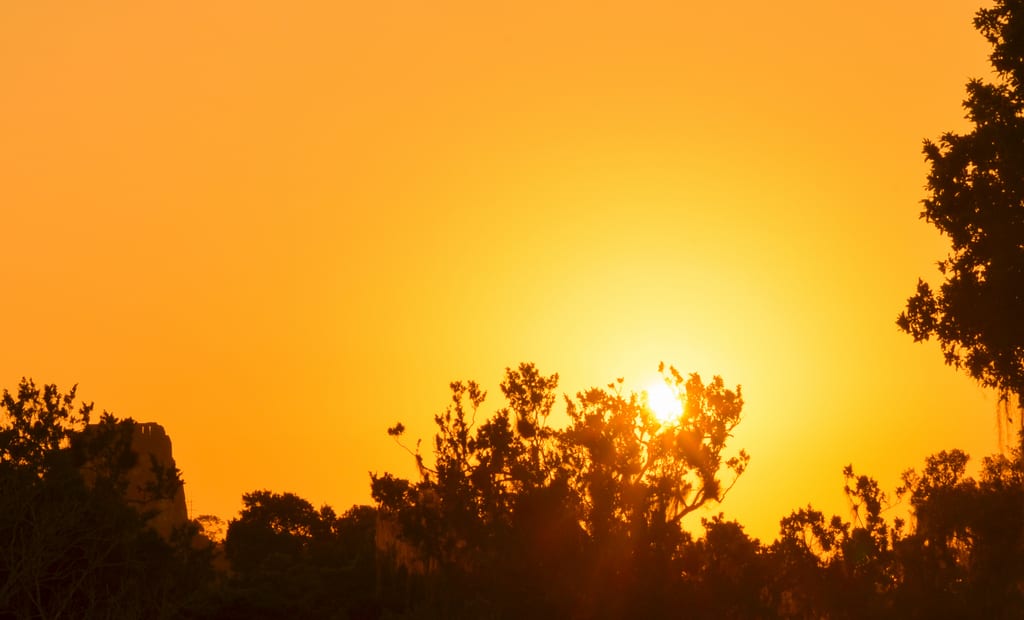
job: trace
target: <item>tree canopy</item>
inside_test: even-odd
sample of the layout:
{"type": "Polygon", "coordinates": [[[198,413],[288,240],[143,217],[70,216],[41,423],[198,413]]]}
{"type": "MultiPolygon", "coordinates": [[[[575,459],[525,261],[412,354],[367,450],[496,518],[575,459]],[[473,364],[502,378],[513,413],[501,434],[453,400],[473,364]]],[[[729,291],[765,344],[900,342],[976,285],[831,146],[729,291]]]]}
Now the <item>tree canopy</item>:
{"type": "Polygon", "coordinates": [[[524,364],[507,370],[501,388],[505,403],[488,417],[481,413],[487,394],[474,382],[452,382],[452,400],[437,416],[432,458],[415,453],[421,474],[415,481],[384,474],[370,478],[377,507],[355,506],[340,516],[329,506],[316,507],[296,494],[259,490],[244,494],[242,512],[228,523],[223,556],[197,538],[166,541],[146,525],[146,512],[126,502],[124,472],[134,464],[129,442],[133,422],[104,414],[98,424],[85,425],[92,406],[74,406],[74,394],[24,381],[15,395],[5,393],[0,410],[0,589],[0,616],[16,618],[470,618],[848,618],[1021,617],[1024,607],[1024,454],[1020,448],[984,460],[977,480],[967,473],[968,455],[954,448],[928,457],[921,470],[908,470],[895,494],[848,466],[843,472],[850,514],[829,516],[808,505],[781,519],[779,538],[766,546],[721,514],[700,519],[702,528],[685,516],[721,501],[748,463],[746,454],[726,446],[744,405],[740,389],[663,369],[682,406],[676,420],[657,421],[642,394],[626,393],[620,380],[564,398],[564,412],[556,411],[558,378],[524,364]]]}
{"type": "MultiPolygon", "coordinates": [[[[727,452],[727,441],[742,415],[741,389],[728,389],[719,376],[706,384],[696,373],[685,378],[673,368],[660,368],[681,402],[681,414],[672,423],[659,422],[642,394],[624,392],[621,380],[565,398],[567,425],[559,428],[550,423],[557,395],[558,374],[544,376],[533,364],[523,364],[507,371],[501,388],[506,404],[486,419],[478,413],[487,396],[476,382],[452,382],[452,403],[436,417],[433,464],[417,454],[422,476],[416,483],[388,475],[374,476],[372,490],[382,515],[401,542],[393,547],[394,563],[408,573],[443,575],[446,596],[434,601],[443,615],[464,616],[499,613],[523,617],[579,615],[586,617],[618,617],[640,610],[664,610],[680,593],[681,551],[690,538],[681,525],[684,517],[708,503],[721,501],[749,461],[745,451],[727,452]]],[[[401,435],[399,423],[389,433],[401,435]]]]}
{"type": "Polygon", "coordinates": [[[992,8],[979,10],[973,24],[992,45],[990,58],[996,80],[970,80],[964,105],[973,130],[963,134],[947,132],[936,142],[925,141],[924,152],[930,167],[922,216],[951,240],[952,252],[937,265],[945,280],[937,290],[921,279],[896,323],[917,341],[938,338],[947,363],[964,369],[983,385],[1017,396],[1019,405],[1024,392],[1024,196],[1024,5],[1018,0],[997,0],[992,8]]]}
{"type": "MultiPolygon", "coordinates": [[[[137,459],[131,448],[134,421],[117,419],[105,411],[98,422],[90,425],[92,404],[75,405],[76,388],[63,393],[52,383],[39,387],[29,380],[22,380],[15,394],[4,390],[0,404],[0,547],[0,615],[22,618],[173,617],[185,609],[189,593],[197,591],[206,571],[187,545],[187,531],[175,541],[162,539],[147,523],[150,513],[126,502],[127,475],[137,459]]],[[[137,490],[152,500],[176,491],[182,485],[176,471],[160,479],[166,483],[137,490]]]]}

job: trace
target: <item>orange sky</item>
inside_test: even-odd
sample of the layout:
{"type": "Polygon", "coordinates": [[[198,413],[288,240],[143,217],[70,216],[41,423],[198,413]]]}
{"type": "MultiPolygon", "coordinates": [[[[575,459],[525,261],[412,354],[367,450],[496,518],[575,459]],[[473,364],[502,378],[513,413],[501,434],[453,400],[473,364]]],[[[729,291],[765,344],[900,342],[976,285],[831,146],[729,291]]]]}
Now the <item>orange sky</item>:
{"type": "Polygon", "coordinates": [[[893,324],[919,274],[933,277],[946,243],[919,215],[926,170],[920,141],[965,126],[960,105],[968,77],[987,75],[986,45],[969,23],[977,5],[967,1],[739,2],[708,6],[679,2],[240,2],[39,2],[0,5],[0,260],[6,297],[0,308],[0,385],[13,389],[22,375],[68,387],[120,416],[163,423],[171,435],[193,514],[235,515],[243,492],[264,487],[344,508],[368,500],[368,470],[413,474],[410,459],[383,431],[402,419],[411,437],[430,438],[433,414],[445,406],[449,380],[475,378],[489,387],[496,408],[503,368],[526,360],[560,376],[568,393],[622,376],[638,390],[654,379],[659,360],[743,385],[747,414],[734,443],[753,454],[751,466],[722,508],[763,539],[774,539],[779,518],[806,503],[846,516],[840,468],[847,463],[893,487],[899,472],[941,448],[962,447],[978,458],[996,449],[995,397],[943,364],[936,345],[916,345],[893,324]]]}

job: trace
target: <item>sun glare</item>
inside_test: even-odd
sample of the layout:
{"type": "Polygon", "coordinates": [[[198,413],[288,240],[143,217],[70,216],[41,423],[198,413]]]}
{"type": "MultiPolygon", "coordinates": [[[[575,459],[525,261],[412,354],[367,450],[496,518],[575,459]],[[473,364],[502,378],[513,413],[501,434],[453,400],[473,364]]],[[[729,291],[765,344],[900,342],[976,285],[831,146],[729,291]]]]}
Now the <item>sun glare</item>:
{"type": "Polygon", "coordinates": [[[671,422],[681,414],[681,404],[677,395],[670,387],[663,382],[650,383],[646,390],[648,400],[648,404],[660,421],[665,422],[671,422]]]}

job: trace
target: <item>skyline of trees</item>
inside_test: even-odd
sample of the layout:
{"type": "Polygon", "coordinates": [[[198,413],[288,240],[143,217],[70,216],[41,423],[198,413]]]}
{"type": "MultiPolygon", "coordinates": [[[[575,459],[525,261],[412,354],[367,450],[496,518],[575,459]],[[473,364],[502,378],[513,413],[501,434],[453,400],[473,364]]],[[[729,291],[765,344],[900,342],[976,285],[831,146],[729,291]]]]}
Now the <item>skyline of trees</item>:
{"type": "Polygon", "coordinates": [[[619,381],[564,399],[572,413],[564,429],[546,424],[556,400],[557,375],[544,376],[532,364],[521,364],[501,382],[505,403],[490,416],[483,416],[484,395],[474,382],[453,382],[450,405],[435,417],[434,460],[419,456],[421,479],[404,480],[385,473],[370,479],[377,506],[354,506],[340,515],[328,505],[317,508],[296,494],[258,490],[243,495],[244,506],[216,541],[218,524],[205,520],[216,546],[199,534],[205,526],[197,519],[167,541],[146,527],[145,515],[125,504],[123,472],[134,464],[125,437],[133,422],[104,415],[100,433],[85,431],[91,405],[74,407],[74,394],[24,381],[17,397],[6,393],[0,423],[1,536],[19,542],[0,553],[0,609],[15,617],[131,617],[242,618],[347,617],[352,618],[679,617],[788,618],[1015,617],[1024,612],[1024,461],[1020,448],[984,459],[977,479],[967,475],[968,455],[956,449],[929,456],[920,470],[906,470],[901,486],[889,494],[873,478],[844,469],[849,516],[826,515],[809,504],[781,518],[778,538],[768,544],[747,535],[741,523],[720,515],[701,518],[701,528],[683,527],[680,517],[702,503],[716,502],[748,459],[724,454],[729,433],[739,422],[743,397],[717,377],[709,383],[666,370],[686,406],[675,421],[658,422],[641,394],[621,392],[619,381]],[[85,485],[80,467],[102,454],[104,483],[85,485]],[[896,518],[890,508],[901,500],[910,512],[896,518]]]}

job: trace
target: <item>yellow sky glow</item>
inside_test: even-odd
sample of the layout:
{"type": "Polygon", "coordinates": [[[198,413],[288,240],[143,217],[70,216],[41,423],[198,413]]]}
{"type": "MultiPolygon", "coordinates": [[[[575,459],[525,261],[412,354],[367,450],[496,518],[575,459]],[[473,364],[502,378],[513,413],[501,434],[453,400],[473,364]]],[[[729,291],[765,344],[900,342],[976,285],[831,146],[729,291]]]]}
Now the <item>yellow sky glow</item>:
{"type": "Polygon", "coordinates": [[[847,462],[893,487],[899,472],[942,448],[961,447],[978,458],[996,449],[995,397],[943,364],[936,345],[916,345],[893,324],[918,275],[932,276],[945,241],[918,217],[925,179],[921,140],[965,125],[960,103],[967,78],[987,75],[985,43],[969,23],[978,5],[961,0],[833,4],[800,0],[697,5],[677,2],[272,2],[74,3],[41,0],[0,6],[0,256],[7,296],[0,308],[0,385],[13,389],[22,375],[68,387],[116,414],[164,424],[171,436],[193,514],[235,515],[243,492],[259,488],[293,492],[340,509],[369,501],[368,471],[413,475],[413,462],[384,432],[400,419],[411,437],[429,438],[452,379],[478,379],[496,409],[503,368],[532,360],[570,393],[624,376],[631,390],[656,382],[659,361],[744,386],[745,418],[733,441],[752,455],[750,467],[721,509],[763,539],[774,539],[779,518],[806,503],[845,515],[841,470],[847,462]]]}

